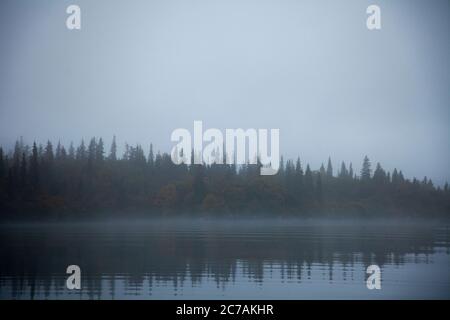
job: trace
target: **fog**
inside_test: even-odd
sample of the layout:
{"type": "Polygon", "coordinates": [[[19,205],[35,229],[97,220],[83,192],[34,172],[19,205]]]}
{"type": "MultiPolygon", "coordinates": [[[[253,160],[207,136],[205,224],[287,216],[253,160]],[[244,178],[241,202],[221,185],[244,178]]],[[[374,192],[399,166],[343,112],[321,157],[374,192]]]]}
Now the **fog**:
{"type": "Polygon", "coordinates": [[[450,112],[450,43],[447,38],[450,28],[450,3],[446,1],[316,1],[182,0],[160,1],[75,1],[81,7],[82,27],[78,32],[66,29],[66,9],[73,1],[33,1],[15,0],[0,2],[0,144],[9,147],[21,135],[27,143],[59,140],[66,144],[95,136],[104,138],[107,145],[116,134],[118,143],[140,143],[147,149],[151,141],[157,150],[170,151],[170,133],[177,128],[193,129],[193,120],[202,120],[206,128],[280,128],[280,152],[287,157],[300,156],[304,165],[309,162],[316,169],[331,156],[336,171],[341,161],[352,162],[357,171],[366,153],[374,164],[379,161],[387,170],[400,167],[407,178],[429,176],[438,184],[450,179],[450,112]],[[370,31],[366,28],[366,7],[377,3],[381,8],[382,30],[370,31]]]}

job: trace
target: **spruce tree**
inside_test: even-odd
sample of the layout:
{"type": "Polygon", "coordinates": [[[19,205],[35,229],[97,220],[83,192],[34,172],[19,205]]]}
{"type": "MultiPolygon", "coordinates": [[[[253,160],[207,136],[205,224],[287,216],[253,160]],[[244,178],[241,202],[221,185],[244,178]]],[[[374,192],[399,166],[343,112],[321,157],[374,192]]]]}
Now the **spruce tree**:
{"type": "Polygon", "coordinates": [[[380,164],[381,163],[377,163],[376,169],[375,169],[373,177],[374,182],[378,183],[376,184],[381,184],[385,182],[386,178],[386,176],[385,172],[382,168],[380,164]]]}
{"type": "Polygon", "coordinates": [[[394,168],[394,170],[392,174],[392,184],[397,185],[399,182],[398,173],[396,168],[394,168]]]}
{"type": "Polygon", "coordinates": [[[44,158],[45,156],[45,161],[50,165],[52,165],[54,160],[54,156],[52,143],[49,141],[48,141],[45,149],[44,158]]]}
{"type": "Polygon", "coordinates": [[[370,180],[371,176],[371,164],[369,158],[366,156],[365,156],[362,167],[361,172],[361,179],[362,181],[366,181],[370,180]]]}
{"type": "Polygon", "coordinates": [[[86,149],[84,141],[84,139],[82,139],[80,145],[77,149],[76,155],[76,159],[80,161],[84,161],[86,158],[86,149]]]}
{"type": "Polygon", "coordinates": [[[153,144],[150,144],[150,147],[148,159],[148,163],[151,168],[153,168],[154,164],[154,159],[153,144]]]}
{"type": "Polygon", "coordinates": [[[71,142],[69,147],[68,154],[68,158],[72,160],[75,159],[75,149],[73,143],[74,142],[71,142]]]}
{"type": "Polygon", "coordinates": [[[353,170],[352,164],[351,162],[349,166],[348,177],[351,179],[353,179],[353,173],[354,175],[353,170]]]}
{"type": "Polygon", "coordinates": [[[330,156],[328,159],[327,170],[326,172],[327,178],[332,178],[333,176],[333,170],[330,156]]]}
{"type": "Polygon", "coordinates": [[[96,157],[95,157],[97,162],[101,163],[104,159],[104,146],[103,139],[100,137],[98,142],[96,146],[96,157]]]}
{"type": "Polygon", "coordinates": [[[344,161],[343,161],[341,165],[341,168],[339,173],[339,177],[342,178],[347,178],[348,174],[344,161]]]}
{"type": "Polygon", "coordinates": [[[113,138],[110,149],[110,153],[108,157],[110,161],[116,161],[117,159],[117,149],[116,140],[116,136],[113,136],[113,138]]]}
{"type": "Polygon", "coordinates": [[[32,191],[37,191],[39,188],[39,166],[38,151],[35,141],[33,144],[31,157],[30,160],[30,168],[29,170],[30,182],[32,189],[32,191]]]}

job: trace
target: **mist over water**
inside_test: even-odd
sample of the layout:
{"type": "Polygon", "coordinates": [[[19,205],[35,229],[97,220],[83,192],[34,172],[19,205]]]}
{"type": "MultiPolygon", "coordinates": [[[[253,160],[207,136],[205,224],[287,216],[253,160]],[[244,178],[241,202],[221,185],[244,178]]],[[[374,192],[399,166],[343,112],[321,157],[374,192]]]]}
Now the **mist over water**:
{"type": "Polygon", "coordinates": [[[2,246],[0,250],[0,297],[20,299],[279,299],[387,299],[394,298],[409,299],[450,298],[450,224],[410,221],[291,220],[268,219],[256,220],[196,219],[189,221],[185,219],[155,220],[52,224],[13,224],[0,226],[0,234],[2,246]],[[66,290],[66,267],[71,264],[79,265],[82,272],[82,289],[73,291],[66,290]],[[366,286],[366,268],[373,264],[379,265],[382,273],[382,290],[368,290],[366,286]]]}

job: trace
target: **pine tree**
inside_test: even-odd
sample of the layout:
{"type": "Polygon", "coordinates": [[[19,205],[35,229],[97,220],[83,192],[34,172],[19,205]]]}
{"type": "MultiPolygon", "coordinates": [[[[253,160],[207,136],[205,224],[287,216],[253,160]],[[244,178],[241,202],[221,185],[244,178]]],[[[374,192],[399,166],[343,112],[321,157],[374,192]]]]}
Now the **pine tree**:
{"type": "Polygon", "coordinates": [[[402,171],[400,170],[398,174],[398,179],[400,183],[403,183],[405,181],[402,171]]]}
{"type": "Polygon", "coordinates": [[[348,176],[351,180],[353,177],[353,173],[354,175],[353,170],[352,163],[350,163],[349,167],[348,176]]]}
{"type": "Polygon", "coordinates": [[[328,159],[327,169],[326,174],[328,179],[332,178],[333,176],[333,170],[330,156],[328,159]]]}
{"type": "Polygon", "coordinates": [[[370,180],[371,176],[371,164],[369,158],[366,156],[365,156],[362,167],[361,172],[361,179],[362,181],[366,181],[370,180]]]}
{"type": "Polygon", "coordinates": [[[39,174],[38,151],[35,141],[33,144],[31,157],[30,160],[30,170],[29,168],[30,183],[33,190],[33,191],[37,191],[39,188],[39,174]]]}
{"type": "Polygon", "coordinates": [[[425,186],[428,184],[428,180],[427,176],[424,176],[424,177],[422,181],[422,185],[425,186]]]}
{"type": "Polygon", "coordinates": [[[60,141],[59,140],[57,145],[55,157],[57,161],[61,160],[62,154],[62,149],[60,141]]]}
{"type": "Polygon", "coordinates": [[[52,143],[49,141],[48,140],[45,150],[45,155],[44,153],[45,161],[50,165],[52,165],[54,160],[54,156],[52,143]]]}
{"type": "Polygon", "coordinates": [[[116,140],[116,136],[113,136],[113,139],[111,144],[110,153],[108,158],[112,161],[116,161],[117,159],[117,149],[116,140]]]}
{"type": "Polygon", "coordinates": [[[94,165],[96,159],[97,151],[97,145],[95,137],[94,137],[92,138],[91,139],[88,147],[87,156],[87,161],[88,159],[87,165],[87,169],[89,173],[92,173],[94,165]]]}
{"type": "Polygon", "coordinates": [[[341,168],[339,173],[339,177],[342,178],[347,178],[348,174],[344,161],[343,161],[341,165],[341,168]]]}
{"type": "Polygon", "coordinates": [[[73,144],[73,142],[71,142],[69,147],[68,158],[72,160],[75,159],[75,150],[73,144]]]}
{"type": "Polygon", "coordinates": [[[86,158],[86,149],[84,141],[84,139],[82,139],[80,145],[77,149],[76,155],[76,159],[80,161],[84,161],[86,158]]]}
{"type": "Polygon", "coordinates": [[[374,182],[378,183],[376,184],[381,184],[385,182],[386,180],[386,176],[385,172],[382,168],[380,164],[381,163],[377,163],[376,169],[375,169],[373,177],[374,182]]]}
{"type": "Polygon", "coordinates": [[[67,153],[64,146],[61,146],[61,156],[60,154],[61,159],[59,160],[64,161],[67,159],[67,153]]]}
{"type": "Polygon", "coordinates": [[[319,171],[320,175],[323,177],[325,177],[326,173],[326,171],[323,163],[322,163],[320,168],[319,171]]]}
{"type": "Polygon", "coordinates": [[[394,168],[394,170],[392,174],[392,184],[397,185],[399,182],[398,173],[396,168],[394,168]]]}
{"type": "Polygon", "coordinates": [[[151,168],[153,168],[154,164],[154,159],[153,144],[150,144],[150,147],[148,159],[148,163],[151,168]]]}
{"type": "Polygon", "coordinates": [[[91,138],[88,148],[88,161],[92,163],[93,163],[96,157],[97,147],[97,145],[95,137],[91,138]]]}
{"type": "Polygon", "coordinates": [[[296,163],[295,170],[296,175],[301,177],[303,176],[303,172],[300,159],[298,156],[296,163]]]}
{"type": "Polygon", "coordinates": [[[284,176],[285,166],[284,162],[284,158],[282,155],[280,158],[280,162],[278,174],[281,176],[284,176]]]}
{"type": "Polygon", "coordinates": [[[298,157],[296,162],[295,169],[295,183],[294,187],[295,189],[295,193],[296,193],[298,198],[300,198],[302,196],[303,188],[303,170],[301,164],[300,158],[298,157]]]}
{"type": "Polygon", "coordinates": [[[101,163],[104,159],[104,146],[103,139],[101,138],[99,138],[99,140],[96,146],[96,156],[95,158],[97,162],[101,163]]]}

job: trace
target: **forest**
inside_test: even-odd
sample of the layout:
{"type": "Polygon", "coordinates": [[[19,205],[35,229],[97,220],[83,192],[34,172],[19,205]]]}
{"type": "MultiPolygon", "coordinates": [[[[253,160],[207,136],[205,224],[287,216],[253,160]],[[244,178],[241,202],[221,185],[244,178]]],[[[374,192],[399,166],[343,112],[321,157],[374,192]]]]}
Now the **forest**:
{"type": "Polygon", "coordinates": [[[17,141],[12,151],[0,148],[0,219],[46,220],[85,219],[105,217],[125,218],[130,217],[164,217],[190,215],[206,217],[225,216],[336,217],[450,217],[450,192],[447,182],[444,187],[437,186],[429,179],[405,178],[401,170],[385,171],[378,162],[374,167],[366,155],[363,159],[361,172],[354,172],[352,164],[342,163],[338,169],[333,168],[331,158],[317,169],[303,164],[300,159],[286,160],[282,158],[279,172],[273,176],[259,176],[260,165],[233,165],[223,164],[201,165],[174,165],[168,153],[154,152],[152,144],[147,156],[140,145],[132,146],[126,144],[124,153],[119,156],[115,136],[110,147],[106,149],[102,139],[92,138],[86,145],[83,139],[77,147],[72,144],[67,147],[59,143],[25,145],[22,140],[17,141]]]}

